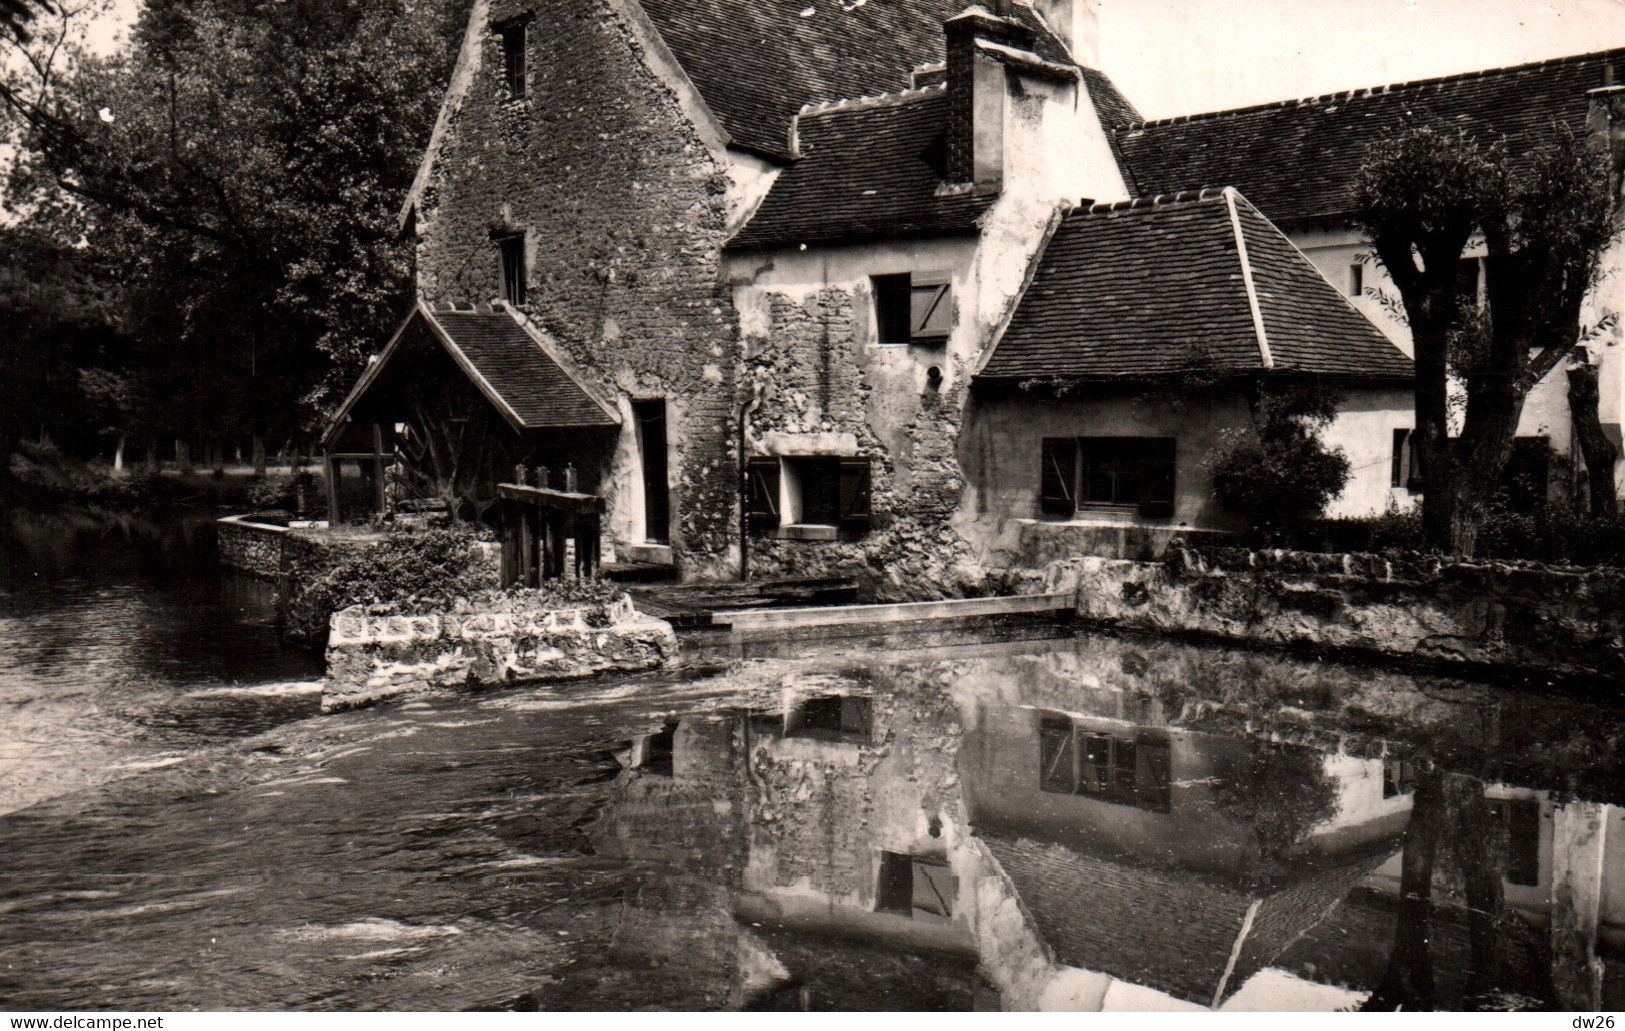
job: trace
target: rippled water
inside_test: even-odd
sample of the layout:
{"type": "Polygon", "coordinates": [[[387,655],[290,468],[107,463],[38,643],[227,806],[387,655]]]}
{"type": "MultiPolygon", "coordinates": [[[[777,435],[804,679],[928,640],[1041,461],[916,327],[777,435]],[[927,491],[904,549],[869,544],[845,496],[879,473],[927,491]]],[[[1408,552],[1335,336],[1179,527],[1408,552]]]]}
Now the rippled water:
{"type": "Polygon", "coordinates": [[[222,575],[213,558],[213,513],[178,511],[157,517],[90,511],[41,513],[17,511],[0,530],[0,813],[66,790],[178,758],[215,738],[241,736],[315,711],[315,694],[285,685],[320,677],[320,658],[284,646],[277,640],[270,588],[249,579],[222,575]]]}
{"type": "Polygon", "coordinates": [[[142,774],[77,788],[0,819],[0,1004],[13,1009],[1078,1009],[1619,1008],[1625,1001],[1625,715],[1612,698],[1430,678],[1245,651],[1038,629],[757,643],[692,639],[679,669],[629,679],[438,698],[307,720],[275,691],[244,709],[242,660],[298,675],[251,606],[202,579],[96,586],[67,562],[36,586],[9,580],[1,684],[31,683],[41,705],[60,686],[85,738],[154,766],[142,774]]]}

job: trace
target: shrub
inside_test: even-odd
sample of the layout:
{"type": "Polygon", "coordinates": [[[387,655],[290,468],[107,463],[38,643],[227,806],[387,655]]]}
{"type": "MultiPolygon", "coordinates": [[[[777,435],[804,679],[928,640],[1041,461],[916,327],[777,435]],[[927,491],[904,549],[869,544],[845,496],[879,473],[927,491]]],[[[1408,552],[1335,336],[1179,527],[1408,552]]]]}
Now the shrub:
{"type": "Polygon", "coordinates": [[[472,548],[476,542],[489,539],[489,532],[463,526],[388,534],[381,542],[342,559],[307,585],[297,600],[298,605],[312,607],[328,616],[353,605],[392,605],[405,614],[449,607],[458,599],[498,587],[495,569],[473,560],[472,548]]]}
{"type": "MultiPolygon", "coordinates": [[[[1625,566],[1625,530],[1617,521],[1575,512],[1563,505],[1548,505],[1533,513],[1495,511],[1487,518],[1478,538],[1478,558],[1532,561],[1555,564],[1625,566]]],[[[1426,551],[1418,509],[1363,519],[1324,520],[1293,529],[1289,545],[1303,550],[1377,553],[1426,551]]]]}
{"type": "Polygon", "coordinates": [[[1341,450],[1327,448],[1319,437],[1322,430],[1336,416],[1337,394],[1314,387],[1277,389],[1261,387],[1251,403],[1255,430],[1230,432],[1212,466],[1216,498],[1228,508],[1249,518],[1254,533],[1266,543],[1277,542],[1289,527],[1320,515],[1328,502],[1342,492],[1351,468],[1341,450]]]}

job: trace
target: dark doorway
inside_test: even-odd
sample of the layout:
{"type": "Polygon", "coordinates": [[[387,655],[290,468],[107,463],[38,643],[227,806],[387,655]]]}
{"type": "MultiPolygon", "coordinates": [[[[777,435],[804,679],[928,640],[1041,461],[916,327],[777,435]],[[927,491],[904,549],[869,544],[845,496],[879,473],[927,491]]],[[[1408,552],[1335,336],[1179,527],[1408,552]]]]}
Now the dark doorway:
{"type": "Polygon", "coordinates": [[[669,542],[670,505],[667,452],[666,405],[664,400],[633,401],[634,415],[637,421],[643,473],[646,537],[649,542],[663,544],[669,542]]]}

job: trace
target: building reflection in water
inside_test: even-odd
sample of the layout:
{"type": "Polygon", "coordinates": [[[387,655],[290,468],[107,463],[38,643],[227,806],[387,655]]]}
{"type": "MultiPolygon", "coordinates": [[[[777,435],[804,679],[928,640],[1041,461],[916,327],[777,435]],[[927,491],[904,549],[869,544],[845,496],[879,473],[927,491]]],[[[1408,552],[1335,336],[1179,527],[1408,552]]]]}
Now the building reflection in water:
{"type": "Polygon", "coordinates": [[[1364,671],[1331,674],[1303,662],[1081,636],[1076,642],[965,647],[915,662],[787,675],[776,708],[675,719],[627,746],[616,799],[594,829],[599,850],[625,858],[638,872],[614,940],[614,969],[653,992],[663,977],[719,1007],[809,1009],[1326,1010],[1360,1008],[1618,1008],[1624,985],[1617,959],[1625,942],[1625,815],[1605,786],[1619,783],[1615,758],[1539,750],[1541,700],[1364,671]]]}

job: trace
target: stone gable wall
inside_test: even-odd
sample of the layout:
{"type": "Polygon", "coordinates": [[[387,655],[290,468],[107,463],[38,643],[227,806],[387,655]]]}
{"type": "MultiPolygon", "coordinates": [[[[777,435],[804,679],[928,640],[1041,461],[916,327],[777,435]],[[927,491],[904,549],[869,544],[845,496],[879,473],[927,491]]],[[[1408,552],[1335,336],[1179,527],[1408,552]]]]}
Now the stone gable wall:
{"type": "Polygon", "coordinates": [[[560,344],[619,403],[626,423],[616,469],[602,489],[611,499],[611,531],[642,524],[627,491],[637,478],[627,399],[666,398],[672,455],[673,544],[685,576],[723,575],[735,568],[725,556],[736,546],[737,483],[733,394],[736,317],[719,275],[720,249],[727,235],[727,170],[708,150],[671,91],[644,65],[634,32],[604,0],[512,0],[493,4],[492,25],[529,11],[527,96],[517,100],[507,97],[499,35],[486,33],[481,68],[448,132],[419,211],[419,290],[429,303],[486,303],[500,294],[500,260],[492,233],[527,231],[529,272],[526,314],[560,344]]]}

